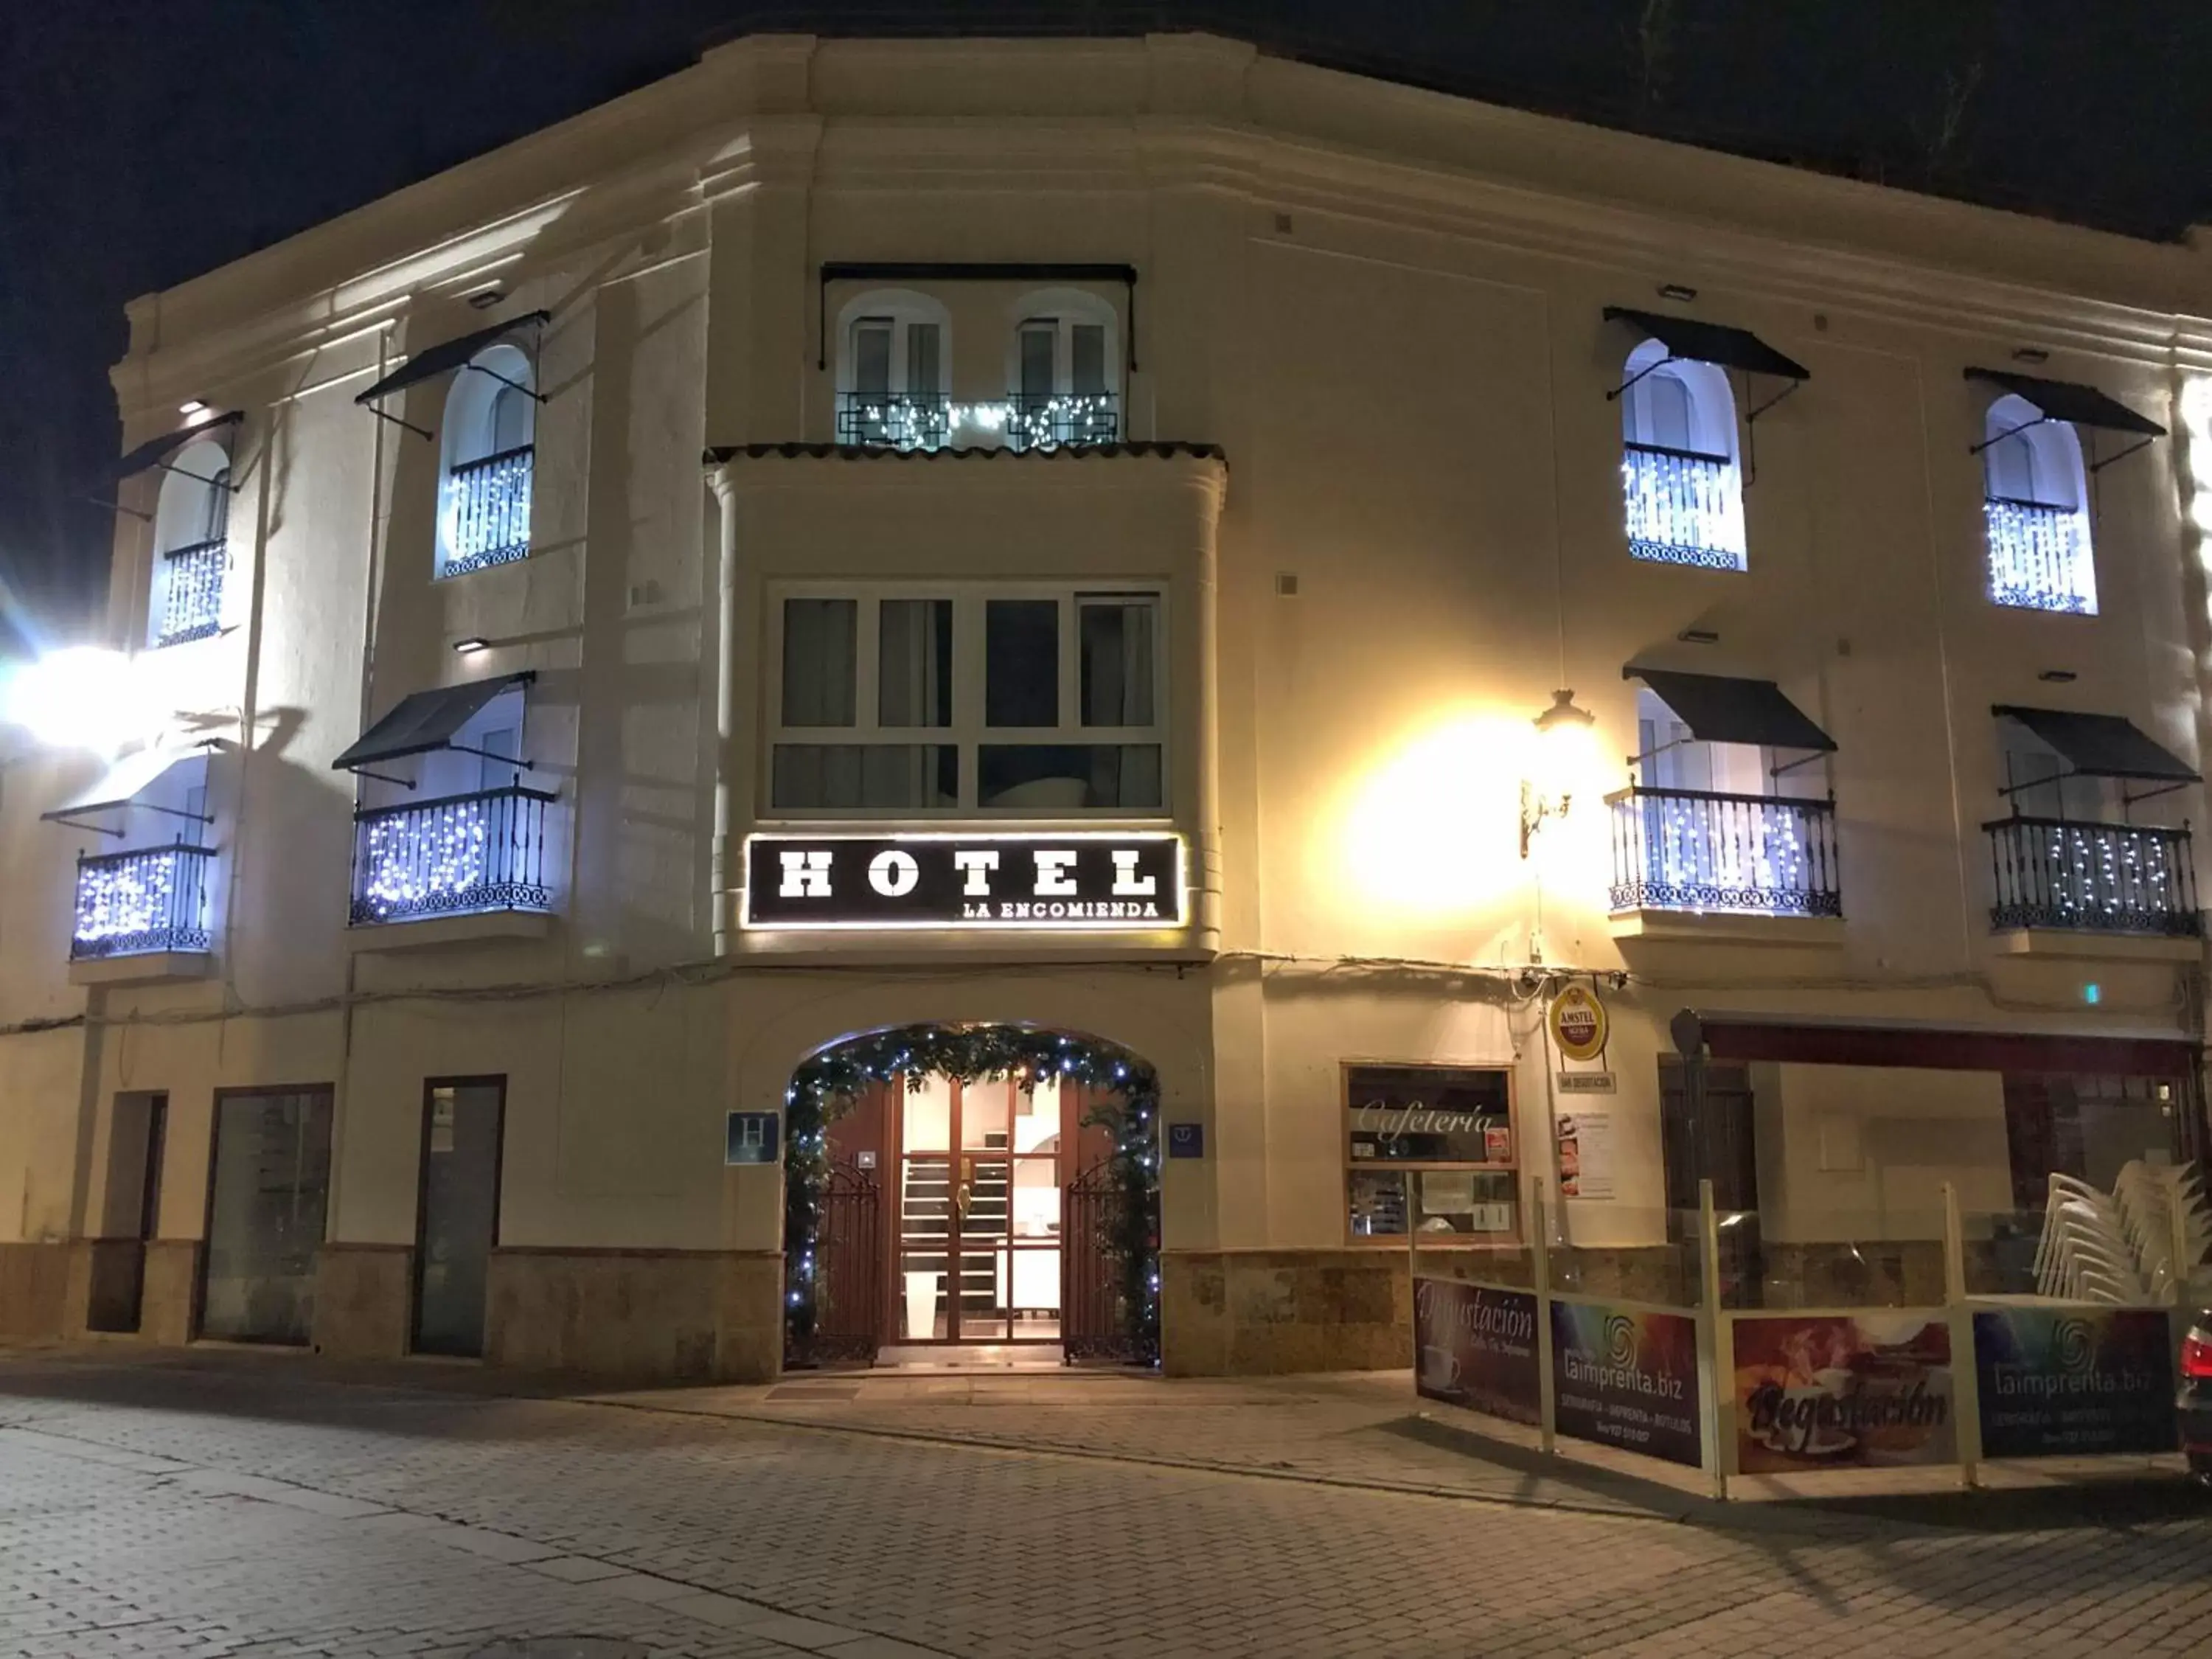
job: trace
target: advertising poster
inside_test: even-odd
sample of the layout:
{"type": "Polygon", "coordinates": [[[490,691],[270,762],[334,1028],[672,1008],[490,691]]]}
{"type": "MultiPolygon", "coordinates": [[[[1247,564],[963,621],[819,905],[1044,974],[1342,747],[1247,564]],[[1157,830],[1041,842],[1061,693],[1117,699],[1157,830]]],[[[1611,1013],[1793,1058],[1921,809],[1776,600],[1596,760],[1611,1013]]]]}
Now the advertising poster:
{"type": "Polygon", "coordinates": [[[1537,1303],[1534,1294],[1448,1280],[1418,1279],[1414,1282],[1417,1391],[1421,1396],[1532,1425],[1540,1422],[1540,1396],[1536,1327],[1537,1303]]]}
{"type": "Polygon", "coordinates": [[[1556,1118],[1559,1171],[1559,1191],[1561,1197],[1587,1200],[1609,1200],[1614,1196],[1615,1169],[1614,1117],[1609,1109],[1579,1108],[1556,1118]]]}
{"type": "Polygon", "coordinates": [[[1554,1302],[1552,1305],[1555,1427],[1559,1433],[1695,1468],[1702,1463],[1696,1321],[1691,1316],[1554,1302]]]}
{"type": "Polygon", "coordinates": [[[2012,1308],[1975,1311],[1972,1322],[1984,1455],[1994,1458],[2118,1453],[2152,1454],[2173,1450],[2177,1443],[2173,1374],[2167,1314],[2164,1310],[2012,1308]]]}
{"type": "Polygon", "coordinates": [[[1948,1463],[1957,1459],[1949,1332],[1941,1312],[1887,1311],[1848,1316],[1742,1316],[1733,1321],[1733,1358],[1738,1468],[1743,1474],[1786,1474],[1822,1469],[1948,1463]]]}

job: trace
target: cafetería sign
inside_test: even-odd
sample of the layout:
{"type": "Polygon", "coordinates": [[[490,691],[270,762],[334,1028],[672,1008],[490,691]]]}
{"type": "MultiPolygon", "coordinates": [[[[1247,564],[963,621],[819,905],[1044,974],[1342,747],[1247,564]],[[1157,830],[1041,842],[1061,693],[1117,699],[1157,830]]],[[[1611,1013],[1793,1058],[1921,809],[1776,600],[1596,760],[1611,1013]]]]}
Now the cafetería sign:
{"type": "Polygon", "coordinates": [[[1185,921],[1185,847],[1176,834],[1083,831],[1011,834],[905,834],[878,836],[754,836],[747,841],[744,927],[757,930],[1001,928],[1076,931],[1158,931],[1180,927],[1185,921]]]}

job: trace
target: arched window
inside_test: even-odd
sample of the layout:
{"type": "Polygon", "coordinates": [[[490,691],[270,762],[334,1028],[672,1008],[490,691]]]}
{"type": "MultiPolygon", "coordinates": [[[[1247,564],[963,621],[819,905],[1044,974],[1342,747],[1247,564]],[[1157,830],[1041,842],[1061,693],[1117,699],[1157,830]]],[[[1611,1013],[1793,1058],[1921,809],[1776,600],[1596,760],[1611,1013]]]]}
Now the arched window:
{"type": "Polygon", "coordinates": [[[945,307],[926,295],[908,290],[884,290],[862,295],[842,307],[838,322],[836,441],[843,444],[928,449],[939,448],[949,437],[950,323],[945,307]]]}
{"type": "Polygon", "coordinates": [[[438,530],[437,567],[441,576],[453,576],[526,557],[529,550],[536,404],[533,364],[519,347],[504,342],[487,347],[456,373],[447,398],[441,435],[442,485],[438,530]]]}
{"type": "Polygon", "coordinates": [[[1117,319],[1110,305],[1093,294],[1076,289],[1053,289],[1026,295],[1017,306],[1009,371],[1007,442],[1017,449],[1071,443],[1110,443],[1119,438],[1118,394],[1120,383],[1117,319]]]}
{"type": "Polygon", "coordinates": [[[1747,567],[1734,397],[1723,370],[1711,364],[1668,356],[1662,343],[1648,339],[1630,354],[1626,367],[1626,388],[1621,395],[1624,443],[1623,472],[1627,537],[1632,556],[1656,562],[1739,571],[1747,567]]]}
{"type": "Polygon", "coordinates": [[[2020,396],[2008,395],[1993,401],[1984,420],[1984,465],[1989,591],[1992,601],[2002,605],[2093,615],[2098,607],[2083,458],[2079,437],[2071,424],[2046,417],[2020,396]]]}
{"type": "Polygon", "coordinates": [[[190,442],[163,464],[167,467],[157,501],[147,637],[149,645],[159,647],[207,637],[221,630],[224,577],[228,568],[227,530],[230,501],[230,458],[221,441],[204,437],[190,442]]]}

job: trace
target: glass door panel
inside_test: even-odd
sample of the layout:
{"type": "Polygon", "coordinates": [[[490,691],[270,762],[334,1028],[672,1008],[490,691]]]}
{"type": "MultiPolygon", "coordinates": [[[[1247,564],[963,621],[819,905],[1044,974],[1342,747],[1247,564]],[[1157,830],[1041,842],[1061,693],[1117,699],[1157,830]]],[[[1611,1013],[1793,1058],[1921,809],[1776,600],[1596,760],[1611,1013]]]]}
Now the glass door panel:
{"type": "Polygon", "coordinates": [[[203,1267],[201,1334],[209,1337],[305,1346],[310,1337],[318,1249],[323,1239],[331,1162],[331,1097],[325,1091],[232,1094],[217,1099],[208,1234],[203,1267]]]}
{"type": "Polygon", "coordinates": [[[416,1352],[475,1357],[483,1353],[489,1258],[495,1241],[504,1083],[489,1082],[433,1087],[428,1091],[422,1158],[413,1346],[416,1352]]]}

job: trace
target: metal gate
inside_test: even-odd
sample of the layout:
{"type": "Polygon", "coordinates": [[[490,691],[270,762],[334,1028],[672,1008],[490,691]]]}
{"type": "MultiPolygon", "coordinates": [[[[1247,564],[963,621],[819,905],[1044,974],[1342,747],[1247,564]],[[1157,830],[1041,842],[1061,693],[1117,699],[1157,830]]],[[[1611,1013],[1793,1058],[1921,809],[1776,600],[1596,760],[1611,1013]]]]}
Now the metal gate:
{"type": "MultiPolygon", "coordinates": [[[[1108,1158],[1085,1168],[1065,1188],[1062,1237],[1062,1334],[1065,1360],[1150,1364],[1153,1358],[1133,1298],[1151,1266],[1148,1261],[1128,1261],[1124,1243],[1129,1198],[1108,1158]]],[[[1157,1245],[1157,1216],[1146,1218],[1146,1238],[1157,1245]]]]}
{"type": "Polygon", "coordinates": [[[833,1163],[818,1205],[818,1224],[814,1245],[816,1293],[812,1330],[787,1338],[787,1367],[801,1367],[836,1364],[872,1364],[877,1355],[885,1306],[881,1192],[875,1177],[851,1163],[833,1163]]]}

